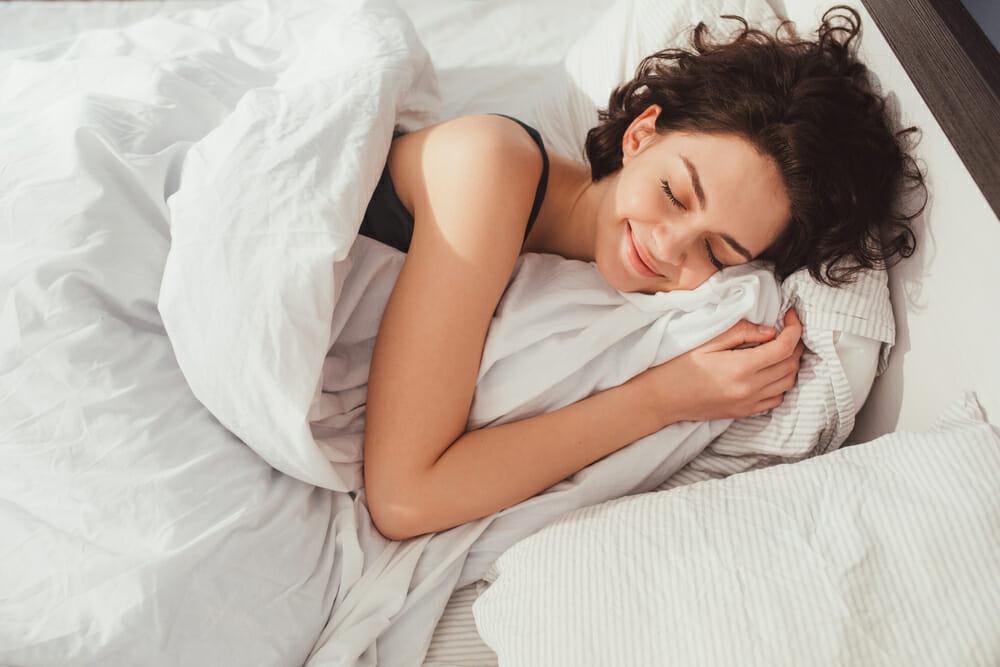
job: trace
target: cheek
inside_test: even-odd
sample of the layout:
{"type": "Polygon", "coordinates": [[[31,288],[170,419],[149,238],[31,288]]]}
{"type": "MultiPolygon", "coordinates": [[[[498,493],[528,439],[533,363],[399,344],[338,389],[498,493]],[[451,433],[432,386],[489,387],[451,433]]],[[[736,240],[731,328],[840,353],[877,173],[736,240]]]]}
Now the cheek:
{"type": "Polygon", "coordinates": [[[599,236],[594,258],[597,267],[605,281],[615,289],[626,292],[636,291],[643,288],[636,278],[624,264],[624,223],[613,226],[606,226],[599,236]],[[621,233],[614,233],[620,229],[621,233]]]}
{"type": "Polygon", "coordinates": [[[618,259],[618,245],[616,241],[616,236],[613,232],[616,225],[606,225],[599,233],[595,250],[594,261],[605,280],[617,288],[621,289],[622,271],[623,267],[618,259]]]}
{"type": "Polygon", "coordinates": [[[647,217],[655,206],[657,200],[655,196],[657,192],[650,187],[643,187],[634,173],[623,174],[616,191],[615,204],[622,217],[647,217]]]}
{"type": "Polygon", "coordinates": [[[705,266],[702,262],[683,267],[675,289],[684,290],[692,290],[703,284],[713,275],[719,271],[712,265],[705,266]]]}

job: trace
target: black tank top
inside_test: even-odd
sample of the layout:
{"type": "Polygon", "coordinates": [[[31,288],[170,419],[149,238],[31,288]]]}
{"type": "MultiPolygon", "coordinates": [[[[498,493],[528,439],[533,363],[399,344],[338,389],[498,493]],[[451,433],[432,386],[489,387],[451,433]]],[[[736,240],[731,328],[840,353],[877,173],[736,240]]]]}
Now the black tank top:
{"type": "MultiPolygon", "coordinates": [[[[413,218],[399,199],[393,185],[388,166],[386,165],[366,210],[359,232],[360,234],[387,244],[404,252],[408,251],[413,232],[413,218]]],[[[503,114],[496,114],[510,119],[521,125],[538,146],[543,157],[543,166],[524,237],[526,239],[532,228],[545,196],[549,167],[549,161],[541,135],[537,130],[517,119],[503,114]]]]}

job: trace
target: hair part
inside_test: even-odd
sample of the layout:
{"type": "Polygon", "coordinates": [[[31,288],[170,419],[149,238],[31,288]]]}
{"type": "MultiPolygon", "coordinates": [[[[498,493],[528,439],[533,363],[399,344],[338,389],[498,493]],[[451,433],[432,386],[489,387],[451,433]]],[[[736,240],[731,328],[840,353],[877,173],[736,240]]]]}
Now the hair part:
{"type": "Polygon", "coordinates": [[[852,8],[839,5],[825,12],[815,40],[799,40],[790,21],[782,22],[772,34],[753,28],[739,16],[723,16],[742,25],[728,41],[714,42],[705,23],[699,23],[692,32],[689,48],[668,48],[641,61],[634,78],[612,92],[607,109],[599,111],[599,124],[586,135],[586,152],[594,182],[622,168],[622,139],[631,122],[652,104],[661,107],[655,126],[659,134],[675,131],[734,134],[744,138],[776,163],[791,203],[791,219],[784,233],[760,258],[772,261],[780,279],[805,266],[815,279],[835,286],[850,281],[861,269],[884,268],[913,253],[917,241],[910,224],[927,202],[923,175],[909,152],[917,130],[912,127],[895,132],[891,129],[884,99],[873,90],[868,68],[855,57],[861,30],[860,15],[852,8]],[[917,190],[924,196],[918,209],[909,213],[902,210],[904,191],[917,190]]]}

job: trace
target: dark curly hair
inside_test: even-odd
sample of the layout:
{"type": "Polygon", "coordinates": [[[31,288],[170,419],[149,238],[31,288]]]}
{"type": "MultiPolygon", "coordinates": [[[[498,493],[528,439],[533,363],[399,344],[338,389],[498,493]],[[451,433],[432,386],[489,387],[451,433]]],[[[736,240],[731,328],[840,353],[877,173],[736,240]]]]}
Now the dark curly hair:
{"type": "Polygon", "coordinates": [[[632,121],[652,104],[662,108],[655,122],[658,132],[689,131],[738,134],[776,162],[791,202],[791,221],[784,233],[760,258],[772,261],[780,279],[805,266],[815,279],[835,286],[850,281],[861,268],[883,268],[913,253],[916,240],[910,224],[927,203],[923,176],[908,150],[914,127],[895,132],[891,129],[884,99],[874,91],[867,68],[857,60],[855,39],[861,34],[860,15],[851,7],[837,6],[825,12],[815,41],[797,39],[791,22],[782,22],[773,35],[751,27],[742,17],[724,16],[742,23],[742,29],[727,42],[712,42],[704,22],[694,27],[690,49],[670,48],[643,59],[634,78],[611,93],[607,110],[600,111],[600,123],[587,134],[586,151],[594,182],[622,167],[622,138],[632,121]],[[904,191],[918,190],[924,197],[917,211],[902,211],[904,191]]]}

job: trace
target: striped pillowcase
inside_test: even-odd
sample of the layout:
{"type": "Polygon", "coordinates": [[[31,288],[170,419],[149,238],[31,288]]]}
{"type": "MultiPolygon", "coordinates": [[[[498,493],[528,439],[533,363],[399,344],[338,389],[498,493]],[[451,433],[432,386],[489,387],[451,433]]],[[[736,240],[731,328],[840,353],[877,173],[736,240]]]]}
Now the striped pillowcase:
{"type": "Polygon", "coordinates": [[[505,552],[494,565],[491,584],[473,607],[481,637],[498,653],[500,664],[759,665],[997,665],[1000,657],[1000,432],[986,423],[973,397],[966,396],[949,410],[930,433],[918,434],[901,432],[815,458],[658,493],[630,497],[573,512],[505,552]]]}
{"type": "Polygon", "coordinates": [[[778,463],[795,461],[837,449],[853,430],[855,416],[861,407],[855,399],[852,385],[868,389],[876,374],[886,368],[888,354],[896,336],[886,271],[863,271],[855,282],[836,288],[816,282],[803,268],[782,282],[783,312],[793,305],[803,324],[803,341],[806,346],[796,384],[779,407],[765,413],[736,420],[698,456],[661,486],[662,490],[709,479],[716,479],[778,463]],[[844,364],[838,349],[838,336],[849,333],[862,343],[871,345],[870,367],[844,364]]]}

